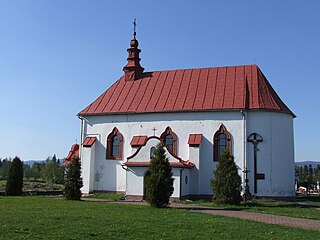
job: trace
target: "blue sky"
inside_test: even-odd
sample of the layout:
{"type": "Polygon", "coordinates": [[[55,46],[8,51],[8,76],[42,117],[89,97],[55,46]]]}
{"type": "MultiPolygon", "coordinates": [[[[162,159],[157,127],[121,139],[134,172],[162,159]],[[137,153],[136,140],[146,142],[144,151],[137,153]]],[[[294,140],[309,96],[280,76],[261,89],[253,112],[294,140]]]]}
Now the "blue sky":
{"type": "Polygon", "coordinates": [[[65,157],[76,139],[80,139],[80,123],[76,114],[88,105],[122,75],[122,67],[126,64],[127,50],[132,34],[132,19],[137,18],[137,35],[142,51],[141,62],[146,71],[250,64],[254,63],[258,65],[282,99],[298,117],[294,120],[295,132],[295,149],[296,161],[311,160],[320,160],[320,149],[318,141],[320,130],[319,118],[320,90],[320,1],[282,0],[255,1],[251,0],[171,1],[136,1],[30,0],[0,0],[0,112],[0,158],[19,156],[24,160],[33,159],[44,159],[55,154],[60,158],[65,157]]]}

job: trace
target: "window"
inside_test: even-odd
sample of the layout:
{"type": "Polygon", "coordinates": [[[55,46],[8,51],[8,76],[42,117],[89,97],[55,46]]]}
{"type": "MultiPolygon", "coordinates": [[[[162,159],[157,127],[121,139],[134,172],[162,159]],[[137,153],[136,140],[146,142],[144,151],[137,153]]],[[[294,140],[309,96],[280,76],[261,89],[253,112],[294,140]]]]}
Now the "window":
{"type": "Polygon", "coordinates": [[[119,149],[120,147],[119,138],[117,135],[113,137],[112,142],[112,156],[119,156],[120,149],[119,149]]]}
{"type": "Polygon", "coordinates": [[[167,127],[165,131],[162,133],[160,137],[161,139],[167,147],[173,154],[177,154],[177,138],[176,134],[172,131],[170,127],[167,127]]]}
{"type": "Polygon", "coordinates": [[[227,142],[226,135],[222,133],[220,135],[219,133],[217,145],[218,145],[218,157],[219,159],[225,149],[227,148],[227,142]]]}
{"type": "Polygon", "coordinates": [[[122,159],[122,153],[123,137],[121,133],[119,132],[117,128],[114,128],[107,138],[107,151],[106,158],[109,159],[122,159]]]}
{"type": "Polygon", "coordinates": [[[224,125],[221,125],[219,129],[214,135],[214,161],[218,161],[219,158],[225,149],[228,149],[232,154],[231,140],[231,136],[229,132],[226,129],[224,125]]]}
{"type": "Polygon", "coordinates": [[[156,150],[156,147],[151,147],[150,152],[150,158],[151,160],[154,155],[156,150]]]}
{"type": "Polygon", "coordinates": [[[173,136],[169,134],[168,135],[167,134],[163,140],[164,142],[172,152],[173,150],[173,136]]]}

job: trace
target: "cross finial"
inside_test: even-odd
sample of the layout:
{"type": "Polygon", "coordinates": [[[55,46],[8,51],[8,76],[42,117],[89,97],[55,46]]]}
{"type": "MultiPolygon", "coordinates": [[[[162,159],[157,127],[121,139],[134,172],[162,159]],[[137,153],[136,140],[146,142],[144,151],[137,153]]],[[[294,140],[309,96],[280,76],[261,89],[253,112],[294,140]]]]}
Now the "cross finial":
{"type": "Polygon", "coordinates": [[[77,139],[75,139],[75,143],[77,144],[77,139]]]}
{"type": "Polygon", "coordinates": [[[157,129],[154,127],[152,130],[154,131],[154,135],[155,137],[155,133],[157,129]]]}
{"type": "Polygon", "coordinates": [[[134,28],[133,26],[134,33],[133,34],[135,40],[136,38],[136,24],[137,26],[136,22],[136,18],[134,18],[133,24],[134,28]]]}

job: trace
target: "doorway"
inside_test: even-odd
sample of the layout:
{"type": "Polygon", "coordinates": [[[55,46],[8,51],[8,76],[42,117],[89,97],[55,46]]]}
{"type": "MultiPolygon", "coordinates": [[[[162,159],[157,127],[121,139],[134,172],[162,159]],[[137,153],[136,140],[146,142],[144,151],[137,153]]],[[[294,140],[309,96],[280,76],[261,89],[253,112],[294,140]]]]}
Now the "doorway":
{"type": "Polygon", "coordinates": [[[150,175],[150,171],[149,170],[147,171],[146,172],[144,176],[143,185],[143,200],[146,200],[146,181],[150,175]]]}

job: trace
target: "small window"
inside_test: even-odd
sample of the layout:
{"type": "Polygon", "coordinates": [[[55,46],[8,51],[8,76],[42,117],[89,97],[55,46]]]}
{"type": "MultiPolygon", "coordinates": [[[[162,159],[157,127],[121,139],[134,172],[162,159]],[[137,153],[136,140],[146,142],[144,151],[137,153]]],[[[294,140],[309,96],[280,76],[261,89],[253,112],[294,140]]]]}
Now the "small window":
{"type": "Polygon", "coordinates": [[[151,147],[150,152],[150,159],[152,159],[155,154],[156,148],[157,147],[151,147]]]}
{"type": "Polygon", "coordinates": [[[185,176],[185,184],[188,184],[188,176],[185,176]]]}
{"type": "Polygon", "coordinates": [[[165,131],[162,133],[160,137],[163,142],[167,147],[173,154],[177,154],[177,135],[172,131],[170,127],[167,127],[165,131]]]}

